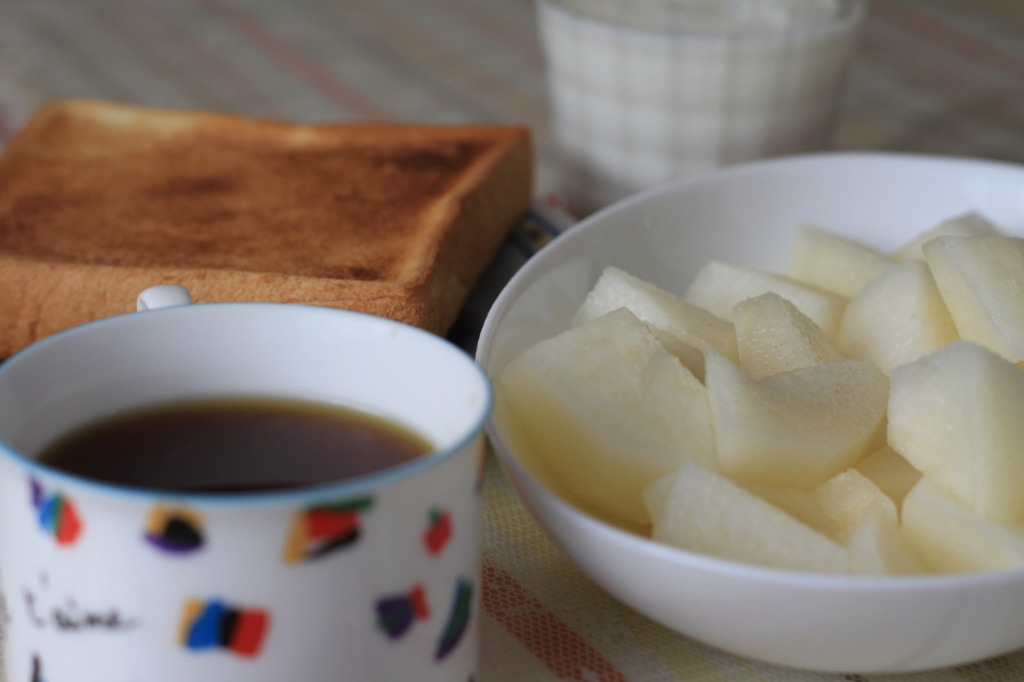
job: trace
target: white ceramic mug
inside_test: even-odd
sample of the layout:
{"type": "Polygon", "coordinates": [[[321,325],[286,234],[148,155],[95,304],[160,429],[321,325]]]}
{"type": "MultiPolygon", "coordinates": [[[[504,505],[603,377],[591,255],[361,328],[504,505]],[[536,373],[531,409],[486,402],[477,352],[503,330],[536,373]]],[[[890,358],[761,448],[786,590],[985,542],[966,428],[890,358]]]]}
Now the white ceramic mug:
{"type": "Polygon", "coordinates": [[[235,303],[188,305],[187,293],[166,291],[139,301],[140,312],[90,323],[38,342],[0,365],[0,614],[5,630],[7,681],[190,682],[312,680],[468,682],[475,674],[478,633],[482,427],[492,408],[489,380],[468,355],[437,336],[385,319],[334,309],[284,304],[235,303]],[[437,447],[432,453],[374,474],[300,489],[230,494],[169,493],[123,487],[72,476],[34,461],[41,448],[75,427],[120,410],[178,399],[224,395],[264,395],[339,403],[390,418],[427,437],[437,447]],[[186,536],[167,537],[171,522],[190,528],[186,536]]]}

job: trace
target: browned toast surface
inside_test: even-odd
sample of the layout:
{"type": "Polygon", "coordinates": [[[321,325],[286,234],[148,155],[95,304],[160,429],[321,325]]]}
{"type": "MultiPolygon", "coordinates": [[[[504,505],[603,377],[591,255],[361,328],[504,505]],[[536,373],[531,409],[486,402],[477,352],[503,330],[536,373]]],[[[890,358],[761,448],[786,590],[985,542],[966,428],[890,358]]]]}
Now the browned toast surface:
{"type": "Polygon", "coordinates": [[[188,287],[197,301],[254,300],[300,302],[354,309],[390,317],[444,334],[472,287],[530,201],[532,160],[528,130],[519,126],[379,124],[292,124],[213,113],[156,110],[91,100],[69,100],[46,105],[33,116],[0,157],[0,357],[40,337],[89,320],[130,311],[138,291],[153,284],[179,283],[188,287]]]}

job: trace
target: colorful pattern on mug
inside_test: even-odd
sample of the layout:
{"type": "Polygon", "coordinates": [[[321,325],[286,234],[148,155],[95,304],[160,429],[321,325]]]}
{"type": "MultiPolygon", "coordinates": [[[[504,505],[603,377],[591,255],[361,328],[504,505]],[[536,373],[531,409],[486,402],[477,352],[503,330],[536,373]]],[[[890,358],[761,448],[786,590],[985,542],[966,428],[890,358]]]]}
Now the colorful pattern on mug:
{"type": "Polygon", "coordinates": [[[453,532],[452,517],[450,512],[444,509],[432,508],[428,515],[428,523],[423,535],[423,543],[429,554],[434,555],[440,554],[451,539],[453,532]]]}
{"type": "Polygon", "coordinates": [[[320,504],[299,511],[294,514],[284,553],[284,562],[289,563],[297,563],[320,558],[342,548],[351,546],[358,540],[360,533],[360,515],[373,506],[373,497],[364,497],[351,500],[320,504]]]}
{"type": "Polygon", "coordinates": [[[152,511],[147,522],[144,537],[152,545],[163,552],[179,555],[192,553],[202,548],[204,543],[202,518],[200,514],[188,508],[157,506],[152,511]]]}
{"type": "Polygon", "coordinates": [[[460,642],[469,625],[471,617],[474,592],[473,583],[461,578],[457,583],[453,602],[446,626],[440,639],[434,656],[438,660],[445,658],[460,642]]]}
{"type": "Polygon", "coordinates": [[[229,604],[219,599],[204,601],[197,599],[189,599],[184,606],[181,624],[181,642],[187,649],[195,651],[216,648],[225,649],[244,657],[253,657],[259,654],[265,642],[269,627],[270,617],[268,612],[259,608],[248,608],[229,604]]]}
{"type": "Polygon", "coordinates": [[[60,492],[47,493],[40,482],[34,478],[30,478],[31,503],[36,512],[38,521],[41,528],[55,539],[58,545],[67,547],[75,543],[82,531],[83,523],[75,504],[60,492]]]}
{"type": "Polygon", "coordinates": [[[430,610],[427,602],[425,590],[422,585],[416,584],[406,593],[385,596],[376,601],[377,627],[381,630],[392,640],[399,639],[408,631],[416,620],[426,620],[430,618],[430,610]]]}

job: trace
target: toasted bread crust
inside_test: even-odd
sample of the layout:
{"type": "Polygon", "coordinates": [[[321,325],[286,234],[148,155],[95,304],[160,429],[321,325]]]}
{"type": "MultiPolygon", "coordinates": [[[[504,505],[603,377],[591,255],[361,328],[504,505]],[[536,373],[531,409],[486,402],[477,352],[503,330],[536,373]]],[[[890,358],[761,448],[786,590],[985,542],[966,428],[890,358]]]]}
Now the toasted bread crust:
{"type": "Polygon", "coordinates": [[[42,106],[0,157],[0,345],[0,357],[53,332],[94,319],[131,311],[139,290],[168,281],[187,286],[197,301],[283,301],[347,308],[398,319],[443,335],[448,330],[469,292],[530,200],[532,160],[528,130],[520,126],[376,124],[293,124],[214,113],[156,110],[92,100],[67,100],[42,106]]]}

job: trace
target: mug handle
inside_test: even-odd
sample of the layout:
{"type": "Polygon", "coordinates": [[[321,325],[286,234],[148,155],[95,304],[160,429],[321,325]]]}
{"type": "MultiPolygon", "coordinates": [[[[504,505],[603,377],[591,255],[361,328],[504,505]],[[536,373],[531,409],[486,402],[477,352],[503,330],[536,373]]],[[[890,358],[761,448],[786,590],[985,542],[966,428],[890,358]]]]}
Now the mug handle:
{"type": "Polygon", "coordinates": [[[142,291],[137,298],[137,308],[139,312],[177,306],[192,304],[193,300],[188,289],[180,285],[168,284],[150,287],[142,291]]]}

